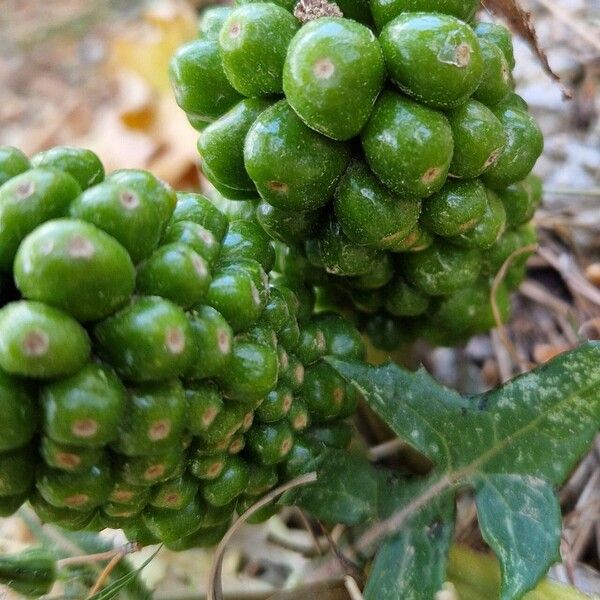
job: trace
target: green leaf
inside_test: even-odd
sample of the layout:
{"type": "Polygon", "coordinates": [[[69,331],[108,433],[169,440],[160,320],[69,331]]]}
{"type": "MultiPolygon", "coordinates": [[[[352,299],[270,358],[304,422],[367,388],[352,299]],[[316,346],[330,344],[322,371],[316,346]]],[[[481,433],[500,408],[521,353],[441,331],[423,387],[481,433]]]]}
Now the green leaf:
{"type": "MultiPolygon", "coordinates": [[[[556,501],[549,500],[550,486],[541,487],[537,481],[528,494],[525,482],[540,479],[558,486],[589,447],[600,426],[600,343],[587,343],[544,366],[517,378],[498,389],[478,396],[464,397],[439,385],[424,371],[411,373],[393,364],[377,367],[331,359],[330,364],[359,391],[376,413],[402,438],[435,463],[432,473],[409,487],[410,493],[392,495],[383,503],[381,497],[387,490],[379,489],[379,505],[395,503],[395,511],[387,509],[377,533],[364,536],[363,545],[368,547],[385,536],[401,531],[405,539],[423,540],[422,524],[417,517],[427,512],[433,503],[466,487],[477,487],[478,507],[484,512],[485,532],[503,564],[505,598],[518,598],[533,586],[556,555],[559,531],[556,525],[556,501]],[[493,515],[484,511],[503,498],[503,523],[492,526],[493,515]],[[509,554],[537,546],[537,552],[529,552],[525,561],[509,554]],[[542,515],[542,528],[527,518],[527,514],[542,515]]],[[[402,597],[429,600],[432,594],[415,589],[409,593],[393,572],[388,570],[389,587],[379,580],[378,588],[389,590],[380,600],[402,597]]],[[[390,544],[381,551],[391,553],[390,544]]],[[[427,557],[425,545],[420,556],[427,557]]],[[[418,564],[419,569],[426,569],[428,565],[418,564]]],[[[333,483],[328,493],[335,494],[333,483]]]]}
{"type": "Polygon", "coordinates": [[[380,600],[384,598],[401,598],[405,600],[418,600],[422,598],[434,598],[446,580],[447,558],[454,530],[454,503],[452,495],[447,495],[433,502],[414,517],[399,534],[384,543],[378,553],[364,594],[365,600],[380,600]]]}
{"type": "Polygon", "coordinates": [[[503,575],[501,600],[509,600],[520,597],[529,590],[544,576],[552,564],[560,560],[559,547],[561,528],[561,514],[560,505],[552,487],[542,480],[518,475],[484,475],[479,478],[479,488],[475,496],[480,528],[484,539],[495,552],[499,559],[503,575]]]}

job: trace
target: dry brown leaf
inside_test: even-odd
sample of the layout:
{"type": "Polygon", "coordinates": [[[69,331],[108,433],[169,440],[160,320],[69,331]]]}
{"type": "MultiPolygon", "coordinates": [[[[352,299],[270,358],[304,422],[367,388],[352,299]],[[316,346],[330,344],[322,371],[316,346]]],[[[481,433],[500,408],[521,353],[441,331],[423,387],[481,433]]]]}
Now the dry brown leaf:
{"type": "MultiPolygon", "coordinates": [[[[550,77],[559,82],[561,78],[552,70],[545,52],[541,47],[536,33],[531,14],[520,6],[516,0],[483,0],[484,6],[489,10],[504,17],[510,25],[512,30],[524,38],[530,45],[538,57],[544,69],[550,77]]],[[[571,97],[572,93],[563,87],[563,93],[567,97],[571,97]]]]}

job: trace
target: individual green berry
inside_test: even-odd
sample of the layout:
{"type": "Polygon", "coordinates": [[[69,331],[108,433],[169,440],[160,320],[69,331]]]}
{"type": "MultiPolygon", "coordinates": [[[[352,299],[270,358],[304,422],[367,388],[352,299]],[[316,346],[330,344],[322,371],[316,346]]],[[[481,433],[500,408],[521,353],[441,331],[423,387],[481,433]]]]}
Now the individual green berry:
{"type": "Polygon", "coordinates": [[[204,548],[211,548],[217,545],[229,529],[229,524],[226,523],[212,527],[202,527],[193,533],[177,539],[165,543],[165,547],[174,552],[179,552],[193,549],[204,548]]]}
{"type": "Polygon", "coordinates": [[[155,210],[159,217],[159,221],[163,231],[170,219],[177,203],[177,198],[173,189],[165,182],[147,171],[135,169],[120,169],[107,175],[106,180],[119,184],[140,196],[145,196],[152,200],[155,206],[155,210]]]}
{"type": "Polygon", "coordinates": [[[310,211],[318,209],[327,204],[333,195],[336,183],[345,170],[350,158],[349,151],[346,145],[327,138],[309,128],[305,125],[286,101],[281,101],[264,111],[257,119],[249,131],[245,142],[244,155],[246,169],[263,199],[270,204],[283,210],[294,211],[310,211]]]}
{"type": "Polygon", "coordinates": [[[186,428],[192,435],[197,436],[207,431],[211,426],[224,407],[223,399],[217,387],[213,383],[203,383],[196,384],[194,385],[188,384],[185,389],[185,393],[187,408],[187,415],[186,428]]]}
{"type": "Polygon", "coordinates": [[[346,386],[346,391],[342,407],[336,418],[339,420],[350,418],[354,416],[357,410],[359,403],[362,398],[360,394],[354,385],[348,383],[346,386]]]}
{"type": "Polygon", "coordinates": [[[447,114],[452,129],[455,145],[455,149],[450,169],[452,176],[465,179],[470,179],[479,176],[496,163],[506,143],[506,136],[501,122],[486,106],[475,100],[471,100],[447,114]]]}
{"type": "Polygon", "coordinates": [[[167,300],[155,297],[142,297],[135,300],[128,306],[93,328],[99,354],[109,363],[127,380],[135,382],[158,381],[179,376],[187,371],[194,357],[194,343],[190,322],[181,308],[167,300]]]}
{"type": "Polygon", "coordinates": [[[255,342],[235,341],[233,349],[233,353],[229,369],[220,377],[218,381],[226,396],[234,400],[247,404],[255,403],[265,397],[277,384],[278,372],[278,359],[277,350],[255,342]]]}
{"type": "Polygon", "coordinates": [[[44,302],[67,311],[80,321],[95,321],[106,317],[113,313],[127,301],[135,288],[135,270],[128,253],[116,240],[96,227],[86,222],[72,219],[59,219],[45,222],[23,240],[15,257],[14,274],[15,281],[24,298],[44,302]]]}
{"type": "Polygon", "coordinates": [[[293,391],[297,391],[302,387],[304,380],[304,365],[297,357],[291,354],[288,354],[288,365],[287,369],[280,373],[279,382],[283,385],[289,386],[293,391]]]}
{"type": "Polygon", "coordinates": [[[513,184],[504,190],[498,192],[498,195],[502,201],[506,212],[507,220],[507,226],[512,227],[517,227],[530,221],[533,217],[541,201],[542,195],[542,189],[541,180],[534,175],[529,175],[525,180],[513,184]]]}
{"type": "Polygon", "coordinates": [[[385,67],[381,48],[372,31],[367,27],[353,20],[333,17],[317,19],[304,25],[292,40],[288,50],[283,77],[283,88],[288,102],[304,122],[313,129],[333,139],[344,141],[357,136],[366,124],[376,99],[383,86],[385,67]]]}
{"type": "Polygon", "coordinates": [[[10,374],[39,379],[47,379],[69,375],[79,370],[87,362],[90,351],[90,341],[86,332],[80,324],[67,314],[57,309],[38,302],[28,301],[19,301],[5,305],[0,311],[0,367],[10,374]]]}
{"type": "Polygon", "coordinates": [[[257,322],[267,302],[263,300],[265,289],[243,265],[233,263],[225,266],[215,273],[205,301],[221,313],[236,332],[246,329],[257,322]]]}
{"type": "Polygon", "coordinates": [[[286,326],[292,317],[288,303],[279,289],[275,288],[271,288],[269,300],[265,308],[261,317],[261,321],[267,324],[276,332],[278,332],[286,326]]]}
{"type": "Polygon", "coordinates": [[[27,502],[29,494],[25,493],[18,495],[12,496],[8,496],[0,499],[0,517],[5,518],[9,517],[15,514],[24,503],[27,502]]]}
{"type": "Polygon", "coordinates": [[[103,165],[98,156],[90,150],[82,148],[63,146],[58,146],[48,150],[39,152],[31,158],[31,164],[35,167],[42,167],[53,168],[71,175],[78,183],[83,191],[103,181],[105,174],[103,165]]]}
{"type": "Polygon", "coordinates": [[[229,446],[228,451],[229,455],[236,455],[240,453],[244,450],[245,446],[245,436],[241,433],[237,433],[232,439],[229,446]]]}
{"type": "Polygon", "coordinates": [[[366,164],[358,161],[353,161],[341,180],[336,191],[334,204],[335,214],[344,232],[354,243],[382,249],[393,248],[394,244],[406,237],[418,222],[421,207],[419,202],[403,199],[396,196],[377,179],[366,164]]]}
{"type": "Polygon", "coordinates": [[[230,456],[227,460],[225,467],[218,477],[203,484],[201,492],[204,499],[212,506],[221,507],[228,505],[239,496],[243,493],[248,483],[250,475],[250,470],[246,462],[241,458],[237,456],[230,456]]]}
{"type": "Polygon", "coordinates": [[[210,481],[219,477],[225,468],[228,460],[228,455],[224,452],[205,455],[192,455],[189,462],[188,469],[193,476],[198,479],[210,481]]]}
{"type": "Polygon", "coordinates": [[[33,490],[30,494],[28,499],[31,506],[37,515],[43,523],[51,523],[59,526],[64,529],[72,531],[80,531],[88,526],[96,513],[96,509],[91,509],[87,511],[76,510],[64,507],[56,507],[46,501],[37,490],[33,490]]]}
{"type": "Polygon", "coordinates": [[[117,477],[118,478],[113,477],[113,487],[108,497],[108,501],[117,504],[135,506],[146,506],[150,498],[151,490],[147,485],[141,486],[132,485],[117,477]]]}
{"type": "Polygon", "coordinates": [[[187,475],[183,475],[172,480],[159,484],[153,489],[149,504],[154,507],[175,510],[180,510],[193,501],[198,491],[199,484],[197,480],[187,475]]]}
{"type": "Polygon", "coordinates": [[[105,503],[112,488],[111,470],[108,462],[101,462],[85,471],[74,473],[53,469],[44,466],[39,469],[36,478],[36,486],[42,497],[51,505],[60,508],[68,508],[80,511],[88,511],[105,503]]]}
{"type": "Polygon", "coordinates": [[[237,433],[245,429],[245,425],[253,420],[253,413],[246,404],[234,402],[225,402],[223,409],[217,415],[209,427],[205,430],[200,432],[193,449],[196,455],[211,455],[216,453],[221,454],[226,451],[233,436],[237,433]]]}
{"type": "Polygon", "coordinates": [[[267,466],[251,462],[248,463],[249,471],[249,479],[244,493],[251,496],[259,496],[264,494],[277,485],[278,481],[278,476],[274,466],[267,466]]]}
{"type": "Polygon", "coordinates": [[[451,127],[446,117],[441,113],[424,106],[395,92],[386,91],[379,97],[370,120],[362,133],[362,145],[367,162],[378,178],[394,192],[404,198],[424,198],[438,191],[443,185],[447,177],[454,150],[454,144],[451,127]]]}
{"type": "Polygon", "coordinates": [[[145,506],[138,506],[128,505],[110,502],[106,502],[102,507],[102,516],[106,519],[105,524],[109,523],[120,529],[125,522],[130,519],[139,516],[145,506]]]}
{"type": "Polygon", "coordinates": [[[217,263],[221,250],[219,243],[213,234],[203,226],[192,221],[182,220],[169,224],[162,238],[162,244],[184,244],[190,248],[210,266],[212,267],[217,263]]]}
{"type": "Polygon", "coordinates": [[[258,323],[249,328],[248,330],[236,336],[236,341],[253,342],[267,347],[277,351],[278,355],[278,364],[280,359],[277,336],[274,330],[269,326],[262,323],[258,323]]]}
{"type": "Polygon", "coordinates": [[[211,281],[211,276],[207,262],[190,247],[180,242],[162,246],[145,262],[138,268],[137,279],[137,290],[139,294],[158,296],[165,298],[184,308],[188,308],[197,303],[206,295],[211,281]]]}
{"type": "Polygon", "coordinates": [[[469,21],[474,15],[479,5],[479,0],[370,0],[370,7],[376,24],[379,29],[383,28],[387,23],[402,13],[417,12],[432,12],[452,15],[464,21],[469,21]]]}
{"type": "Polygon", "coordinates": [[[481,268],[481,255],[477,250],[458,247],[442,240],[437,240],[432,246],[420,252],[406,255],[402,257],[402,269],[407,281],[426,294],[433,296],[448,295],[475,281],[481,268]]]}
{"type": "Polygon", "coordinates": [[[161,483],[180,476],[184,472],[185,460],[184,455],[179,447],[175,447],[163,454],[159,454],[148,456],[126,457],[118,455],[114,465],[116,474],[121,479],[125,482],[133,486],[146,487],[161,483]]]}
{"type": "Polygon", "coordinates": [[[219,35],[219,42],[224,71],[233,87],[244,96],[255,97],[279,94],[283,91],[282,79],[284,63],[289,45],[299,27],[298,21],[286,10],[272,3],[253,3],[234,9],[224,22],[219,35]]]}
{"type": "Polygon", "coordinates": [[[219,33],[224,22],[233,9],[229,6],[224,6],[216,5],[214,6],[210,6],[203,11],[200,17],[198,30],[199,38],[204,39],[211,39],[218,40],[219,33]]]}
{"type": "Polygon", "coordinates": [[[198,39],[180,47],[171,60],[169,71],[170,81],[178,106],[195,120],[204,123],[210,123],[233,107],[243,98],[231,85],[224,72],[219,45],[217,39],[198,39]]]}
{"type": "Polygon", "coordinates": [[[382,259],[375,264],[373,270],[360,276],[354,277],[349,279],[349,284],[353,289],[362,290],[376,290],[382,288],[392,279],[394,272],[393,262],[388,254],[384,254],[382,259]]]}
{"type": "Polygon", "coordinates": [[[474,228],[450,239],[453,243],[468,248],[487,249],[491,247],[499,238],[505,230],[506,224],[506,212],[503,203],[495,193],[488,191],[486,209],[481,219],[474,228]]]}
{"type": "Polygon", "coordinates": [[[236,262],[243,259],[252,259],[258,261],[266,272],[270,272],[273,266],[275,259],[275,255],[273,247],[269,237],[259,225],[251,221],[241,220],[236,220],[230,224],[229,229],[222,243],[220,259],[223,263],[232,262],[236,262]]]}
{"type": "Polygon", "coordinates": [[[270,104],[267,100],[251,98],[241,101],[202,132],[198,141],[198,148],[204,173],[211,182],[215,181],[235,190],[246,191],[254,191],[254,185],[244,167],[243,146],[248,131],[257,118],[270,104]]]}
{"type": "Polygon", "coordinates": [[[391,251],[395,253],[420,252],[433,244],[434,240],[433,234],[419,224],[418,224],[404,240],[400,240],[391,251]]]}
{"type": "Polygon", "coordinates": [[[89,363],[77,373],[67,378],[44,385],[40,390],[40,400],[43,413],[43,432],[53,440],[61,444],[92,448],[103,447],[117,438],[125,409],[125,389],[111,369],[97,363],[89,363]]]}
{"type": "Polygon", "coordinates": [[[381,296],[379,289],[372,290],[350,289],[349,291],[349,295],[353,305],[360,313],[375,314],[383,307],[383,299],[381,296]]]}
{"type": "Polygon", "coordinates": [[[268,393],[266,397],[256,411],[257,420],[263,423],[273,423],[281,420],[285,418],[291,408],[294,399],[291,389],[283,386],[268,393]]]}
{"type": "Polygon", "coordinates": [[[473,28],[475,33],[480,40],[486,40],[494,44],[500,48],[506,59],[509,67],[512,71],[516,64],[514,56],[513,39],[510,30],[498,23],[486,22],[479,22],[473,28]]]}
{"type": "Polygon", "coordinates": [[[212,233],[217,242],[221,242],[227,231],[229,222],[226,216],[207,198],[200,194],[188,192],[177,192],[177,204],[171,218],[170,225],[182,221],[191,221],[203,227],[211,233],[212,233]]]}
{"type": "Polygon", "coordinates": [[[344,402],[346,390],[346,386],[344,381],[331,366],[324,362],[319,362],[306,368],[305,381],[301,392],[301,396],[308,408],[311,419],[317,422],[321,422],[333,419],[339,414],[344,402]]]}
{"type": "Polygon", "coordinates": [[[407,13],[401,14],[386,25],[379,38],[390,77],[402,90],[426,105],[442,109],[453,108],[465,102],[479,86],[484,71],[484,63],[478,40],[473,31],[467,24],[453,16],[436,13],[407,13]]]}
{"type": "Polygon", "coordinates": [[[231,360],[233,340],[233,332],[227,320],[214,308],[207,306],[199,306],[194,309],[190,315],[190,324],[192,331],[192,341],[195,357],[186,373],[186,377],[193,380],[198,380],[216,376],[225,372],[231,360]]]}
{"type": "Polygon", "coordinates": [[[269,424],[255,425],[250,431],[247,436],[248,449],[252,457],[261,464],[267,466],[272,466],[285,461],[294,443],[294,436],[292,430],[286,421],[278,421],[280,422],[269,424]]]}
{"type": "Polygon", "coordinates": [[[130,255],[133,262],[137,263],[151,254],[159,243],[162,228],[161,217],[152,198],[145,194],[124,185],[111,181],[106,181],[87,190],[73,201],[70,207],[70,216],[91,223],[120,242],[130,255]]]}
{"type": "Polygon", "coordinates": [[[295,433],[299,433],[305,430],[309,426],[311,421],[308,407],[305,401],[300,398],[295,398],[291,408],[287,415],[287,419],[292,429],[295,433]]]}
{"type": "Polygon", "coordinates": [[[509,108],[494,111],[504,126],[507,138],[507,143],[498,160],[483,176],[484,183],[493,189],[503,189],[514,183],[521,181],[529,175],[543,150],[544,142],[542,132],[533,118],[521,110],[509,108]]]}
{"type": "Polygon", "coordinates": [[[294,351],[296,355],[304,365],[309,365],[315,362],[327,354],[327,342],[324,331],[316,320],[312,320],[302,326],[300,333],[300,339],[294,351]]]}
{"type": "Polygon", "coordinates": [[[20,495],[29,491],[33,483],[37,459],[37,455],[31,446],[28,446],[7,452],[0,453],[0,498],[12,497],[20,495]]]}
{"type": "Polygon", "coordinates": [[[328,447],[334,448],[342,450],[346,450],[349,446],[355,433],[353,427],[348,423],[344,421],[336,421],[324,425],[314,426],[307,430],[304,435],[307,438],[323,444],[328,447]]]}
{"type": "Polygon", "coordinates": [[[118,439],[113,443],[114,449],[125,456],[147,456],[165,453],[170,449],[179,446],[186,423],[186,400],[182,385],[177,380],[155,384],[150,384],[129,390],[128,399],[121,422],[118,439]]]}
{"type": "Polygon", "coordinates": [[[340,276],[359,276],[370,272],[375,269],[378,262],[384,260],[381,251],[375,248],[358,245],[350,240],[344,232],[339,222],[331,218],[318,241],[319,256],[327,273],[340,276]]]}
{"type": "Polygon", "coordinates": [[[143,514],[143,522],[150,532],[157,538],[166,543],[175,542],[186,536],[191,535],[200,528],[203,509],[203,503],[194,497],[187,505],[178,510],[173,510],[169,508],[164,508],[148,507],[143,514]]]}
{"type": "Polygon", "coordinates": [[[318,464],[325,447],[322,443],[306,438],[303,436],[297,436],[291,449],[287,456],[286,461],[280,468],[281,475],[283,480],[289,480],[314,470],[318,464]]]}
{"type": "Polygon", "coordinates": [[[514,110],[520,110],[528,113],[529,108],[527,103],[522,97],[515,93],[511,92],[501,101],[497,105],[492,108],[497,115],[501,111],[510,108],[514,110]]]}
{"type": "Polygon", "coordinates": [[[430,304],[430,297],[418,289],[409,284],[400,277],[396,277],[383,291],[385,299],[385,308],[387,312],[396,317],[415,317],[424,314],[427,310],[430,304]]]}
{"type": "Polygon", "coordinates": [[[480,39],[480,46],[484,64],[483,75],[477,90],[473,94],[473,98],[490,107],[494,107],[508,95],[513,90],[513,80],[510,68],[505,56],[500,48],[494,44],[484,39],[480,39]]]}
{"type": "Polygon", "coordinates": [[[410,333],[405,329],[403,321],[389,315],[383,314],[376,314],[366,321],[364,329],[374,346],[378,349],[390,352],[395,351],[411,339],[410,333]]]}
{"type": "Polygon", "coordinates": [[[297,244],[301,243],[315,233],[322,215],[320,211],[311,211],[303,212],[286,210],[272,206],[263,200],[257,205],[256,212],[256,217],[258,222],[271,238],[278,240],[286,244],[297,244]]]}
{"type": "Polygon", "coordinates": [[[29,160],[23,152],[17,148],[3,144],[0,148],[0,186],[14,177],[30,169],[31,165],[29,160]]]}
{"type": "Polygon", "coordinates": [[[471,230],[482,220],[488,205],[487,191],[479,180],[470,180],[468,181],[450,181],[437,193],[423,202],[423,213],[421,217],[421,224],[430,232],[443,237],[452,237],[471,230]]]}
{"type": "Polygon", "coordinates": [[[363,340],[359,332],[351,322],[337,314],[322,314],[314,318],[314,321],[319,330],[323,332],[325,343],[325,353],[339,358],[351,360],[364,360],[366,352],[363,340]]]}
{"type": "Polygon", "coordinates": [[[75,179],[68,174],[54,169],[44,168],[37,168],[22,173],[13,177],[0,187],[0,271],[8,272],[12,269],[13,261],[19,245],[24,238],[39,225],[51,219],[67,215],[69,204],[81,193],[81,189],[75,179]]]}
{"type": "Polygon", "coordinates": [[[33,391],[24,381],[13,377],[0,370],[0,413],[2,417],[2,423],[0,441],[0,452],[5,452],[25,446],[33,437],[37,431],[38,419],[38,408],[33,391]]]}

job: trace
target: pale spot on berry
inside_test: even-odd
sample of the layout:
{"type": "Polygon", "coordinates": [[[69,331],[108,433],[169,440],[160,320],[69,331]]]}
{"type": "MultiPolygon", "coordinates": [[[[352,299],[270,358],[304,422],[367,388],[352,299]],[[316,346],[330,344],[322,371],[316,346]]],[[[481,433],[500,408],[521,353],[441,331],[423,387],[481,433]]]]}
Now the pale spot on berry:
{"type": "Polygon", "coordinates": [[[300,364],[296,366],[294,373],[295,375],[295,379],[298,385],[300,385],[304,382],[305,370],[303,365],[301,364],[300,364]]]}
{"type": "Polygon", "coordinates": [[[62,452],[58,453],[56,457],[57,463],[67,469],[73,469],[77,467],[81,464],[81,458],[77,455],[70,453],[62,452]]]}
{"type": "Polygon", "coordinates": [[[31,357],[41,357],[46,355],[49,349],[50,343],[49,336],[44,331],[38,330],[32,330],[26,334],[22,342],[22,348],[26,356],[31,357]]]}
{"type": "Polygon", "coordinates": [[[304,414],[299,414],[301,415],[296,416],[293,422],[293,425],[294,429],[299,431],[303,429],[307,426],[308,422],[308,417],[304,414]]]}
{"type": "Polygon", "coordinates": [[[208,273],[206,262],[199,256],[192,256],[192,262],[193,266],[197,274],[201,277],[205,277],[208,273]]]}
{"type": "Polygon", "coordinates": [[[421,179],[422,183],[426,185],[429,185],[433,183],[438,179],[442,172],[442,168],[438,167],[430,167],[424,174],[421,179]]]}
{"type": "Polygon", "coordinates": [[[139,198],[136,194],[129,190],[125,190],[120,195],[120,202],[124,208],[128,210],[132,210],[138,207],[140,203],[139,198]]]}
{"type": "Polygon", "coordinates": [[[314,76],[318,79],[327,79],[331,78],[334,74],[336,70],[335,65],[330,58],[323,58],[316,61],[313,66],[313,72],[314,76]]]}
{"type": "Polygon", "coordinates": [[[260,305],[260,295],[258,290],[255,284],[253,282],[251,285],[251,293],[252,299],[255,305],[260,305]]]}
{"type": "Polygon", "coordinates": [[[153,465],[146,470],[144,474],[144,478],[148,481],[155,480],[164,475],[166,469],[165,465],[153,465]]]}
{"type": "Polygon", "coordinates": [[[70,257],[77,259],[88,259],[94,256],[95,252],[95,246],[90,240],[82,236],[78,235],[70,239],[68,246],[68,253],[70,257]]]}
{"type": "Polygon", "coordinates": [[[236,39],[240,36],[242,31],[242,27],[241,24],[236,22],[231,25],[229,29],[229,34],[232,39],[236,39]]]}
{"type": "Polygon", "coordinates": [[[80,507],[86,505],[89,501],[89,496],[85,494],[77,494],[65,499],[65,505],[72,507],[80,507]]]}
{"type": "Polygon", "coordinates": [[[342,404],[344,398],[345,392],[343,388],[338,387],[334,389],[333,394],[333,398],[334,402],[338,407],[342,404]]]}
{"type": "Polygon", "coordinates": [[[32,180],[18,184],[15,190],[15,195],[18,200],[24,200],[30,197],[35,191],[35,184],[32,180]]]}
{"type": "Polygon", "coordinates": [[[223,462],[219,461],[214,463],[208,468],[207,473],[207,477],[212,479],[218,477],[221,473],[223,469],[224,465],[223,462]]]}
{"type": "Polygon", "coordinates": [[[134,492],[124,490],[115,492],[110,496],[117,502],[122,503],[126,503],[130,501],[134,498],[134,492]]]}
{"type": "Polygon", "coordinates": [[[154,422],[151,426],[148,431],[148,438],[152,441],[158,441],[166,439],[170,435],[172,427],[172,424],[170,420],[165,419],[154,422]]]}
{"type": "Polygon", "coordinates": [[[212,407],[205,410],[202,416],[202,423],[205,428],[208,428],[214,421],[219,411],[215,408],[212,407]]]}
{"type": "Polygon", "coordinates": [[[284,397],[283,404],[283,408],[286,414],[288,413],[291,408],[293,401],[293,397],[291,393],[286,393],[284,397]]]}
{"type": "Polygon", "coordinates": [[[468,43],[464,42],[457,46],[455,55],[456,61],[456,65],[462,68],[468,66],[471,60],[472,50],[471,46],[468,43]]]}
{"type": "Polygon", "coordinates": [[[221,354],[228,354],[231,349],[231,337],[228,331],[220,329],[217,333],[217,340],[218,348],[221,354]]]}
{"type": "Polygon", "coordinates": [[[287,195],[288,191],[288,185],[282,182],[276,181],[271,181],[267,183],[267,187],[272,191],[283,195],[287,195]]]}
{"type": "Polygon", "coordinates": [[[484,167],[487,168],[491,166],[496,163],[499,158],[502,151],[502,147],[493,151],[485,162],[484,167]]]}
{"type": "Polygon", "coordinates": [[[280,447],[280,456],[282,457],[287,455],[290,451],[292,447],[293,443],[293,442],[292,438],[286,438],[282,443],[280,447]]]}
{"type": "Polygon", "coordinates": [[[165,499],[165,503],[171,506],[176,505],[180,502],[180,495],[176,493],[172,493],[167,495],[165,499]]]}
{"type": "Polygon", "coordinates": [[[176,327],[171,327],[166,330],[165,339],[165,343],[167,350],[173,354],[181,354],[185,350],[186,344],[185,336],[183,332],[180,328],[176,327]]]}
{"type": "Polygon", "coordinates": [[[74,422],[72,428],[72,432],[76,437],[83,438],[88,438],[92,437],[97,434],[98,430],[98,422],[92,419],[83,419],[74,422]]]}

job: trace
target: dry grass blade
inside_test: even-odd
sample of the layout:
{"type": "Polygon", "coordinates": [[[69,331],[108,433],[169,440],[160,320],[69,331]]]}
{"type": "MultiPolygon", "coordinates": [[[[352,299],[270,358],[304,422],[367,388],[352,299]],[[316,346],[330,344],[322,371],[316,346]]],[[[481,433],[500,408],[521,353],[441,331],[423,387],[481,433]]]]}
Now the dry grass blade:
{"type": "Polygon", "coordinates": [[[223,600],[222,583],[222,565],[225,551],[231,539],[245,523],[247,519],[287,491],[312,483],[317,482],[317,473],[313,472],[297,478],[273,490],[241,515],[233,524],[224,536],[216,549],[210,573],[207,592],[207,600],[223,600]]]}
{"type": "MultiPolygon", "coordinates": [[[[526,40],[531,46],[537,55],[545,71],[556,81],[560,81],[560,77],[553,71],[550,65],[546,54],[540,45],[532,20],[531,13],[527,12],[518,4],[516,0],[484,0],[484,5],[493,12],[502,15],[509,23],[512,29],[526,40]]],[[[571,97],[571,92],[563,89],[564,96],[571,97]]]]}

